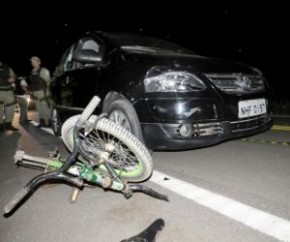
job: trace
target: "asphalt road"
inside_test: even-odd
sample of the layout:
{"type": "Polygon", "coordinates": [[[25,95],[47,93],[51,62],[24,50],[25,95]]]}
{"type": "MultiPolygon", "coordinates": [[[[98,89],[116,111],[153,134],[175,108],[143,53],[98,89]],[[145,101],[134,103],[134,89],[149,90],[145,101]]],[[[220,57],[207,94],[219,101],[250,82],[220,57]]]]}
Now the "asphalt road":
{"type": "MultiPolygon", "coordinates": [[[[27,241],[71,241],[106,241],[110,242],[120,241],[137,234],[142,231],[157,219],[163,219],[165,225],[158,237],[157,242],[185,241],[290,241],[290,131],[285,128],[289,120],[285,117],[282,128],[278,126],[274,129],[261,134],[237,140],[226,142],[215,146],[184,152],[155,152],[153,155],[155,171],[150,180],[144,183],[156,190],[169,196],[170,202],[160,201],[140,193],[135,193],[131,199],[125,199],[122,194],[104,190],[100,188],[95,189],[85,188],[80,194],[76,203],[71,204],[69,200],[72,188],[66,185],[41,186],[11,217],[0,217],[0,241],[10,242],[27,241]]],[[[47,151],[53,150],[57,146],[65,157],[67,152],[60,139],[30,124],[27,128],[19,127],[19,132],[7,132],[0,136],[0,154],[1,158],[0,167],[0,207],[3,208],[13,195],[31,178],[41,172],[21,167],[17,168],[13,161],[13,157],[16,149],[21,149],[32,155],[47,156],[47,151]]]]}

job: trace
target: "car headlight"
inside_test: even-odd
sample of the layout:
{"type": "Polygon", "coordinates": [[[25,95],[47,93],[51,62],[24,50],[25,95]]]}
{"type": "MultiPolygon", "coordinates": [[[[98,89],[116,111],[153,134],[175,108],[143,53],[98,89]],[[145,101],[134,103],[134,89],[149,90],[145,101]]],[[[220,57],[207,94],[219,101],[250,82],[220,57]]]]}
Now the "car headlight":
{"type": "Polygon", "coordinates": [[[189,73],[185,72],[167,72],[155,76],[149,77],[147,77],[144,81],[145,87],[145,91],[148,92],[191,92],[205,90],[206,88],[205,84],[198,78],[195,76],[189,73]]]}

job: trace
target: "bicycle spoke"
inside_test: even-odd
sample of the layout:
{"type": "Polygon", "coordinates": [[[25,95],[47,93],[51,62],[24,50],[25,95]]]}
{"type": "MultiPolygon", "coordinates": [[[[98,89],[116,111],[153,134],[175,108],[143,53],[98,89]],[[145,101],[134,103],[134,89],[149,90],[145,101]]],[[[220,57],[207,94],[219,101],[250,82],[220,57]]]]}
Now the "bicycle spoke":
{"type": "Polygon", "coordinates": [[[118,169],[125,170],[135,169],[136,164],[138,164],[138,160],[136,156],[131,151],[122,141],[113,136],[107,132],[97,130],[93,130],[91,133],[86,136],[82,133],[80,133],[81,144],[84,149],[88,152],[90,157],[94,157],[99,152],[105,151],[106,144],[110,144],[114,145],[114,150],[111,154],[109,159],[111,164],[114,168],[118,169]]]}

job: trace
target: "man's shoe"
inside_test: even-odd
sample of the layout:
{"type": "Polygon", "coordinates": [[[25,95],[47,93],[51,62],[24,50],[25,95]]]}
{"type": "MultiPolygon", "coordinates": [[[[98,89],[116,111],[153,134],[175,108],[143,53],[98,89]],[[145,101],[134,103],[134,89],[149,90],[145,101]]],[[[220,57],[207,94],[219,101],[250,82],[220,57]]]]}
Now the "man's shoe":
{"type": "Polygon", "coordinates": [[[42,127],[46,128],[51,127],[51,123],[49,121],[42,119],[40,119],[40,124],[36,127],[42,127]]]}
{"type": "Polygon", "coordinates": [[[48,122],[48,127],[52,127],[52,120],[50,118],[48,122]]]}
{"type": "Polygon", "coordinates": [[[31,120],[22,120],[24,121],[20,121],[19,123],[24,126],[27,125],[29,125],[31,120]]]}
{"type": "Polygon", "coordinates": [[[11,123],[5,123],[4,127],[6,131],[7,130],[14,131],[18,131],[18,129],[14,127],[13,127],[11,123]]]}
{"type": "Polygon", "coordinates": [[[45,120],[44,119],[40,119],[39,122],[40,123],[36,126],[39,128],[46,127],[45,122],[45,120]]]}

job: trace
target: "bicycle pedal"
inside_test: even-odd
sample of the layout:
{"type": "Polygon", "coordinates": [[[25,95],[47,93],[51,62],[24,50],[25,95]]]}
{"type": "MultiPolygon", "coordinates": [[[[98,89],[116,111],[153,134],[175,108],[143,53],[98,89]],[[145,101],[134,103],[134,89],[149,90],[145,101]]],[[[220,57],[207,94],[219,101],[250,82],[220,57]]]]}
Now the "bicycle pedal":
{"type": "Polygon", "coordinates": [[[73,188],[70,199],[70,203],[75,203],[78,197],[80,189],[78,188],[73,188]]]}
{"type": "Polygon", "coordinates": [[[58,147],[54,147],[56,148],[52,151],[49,151],[48,154],[49,159],[60,158],[60,155],[58,147]]]}

